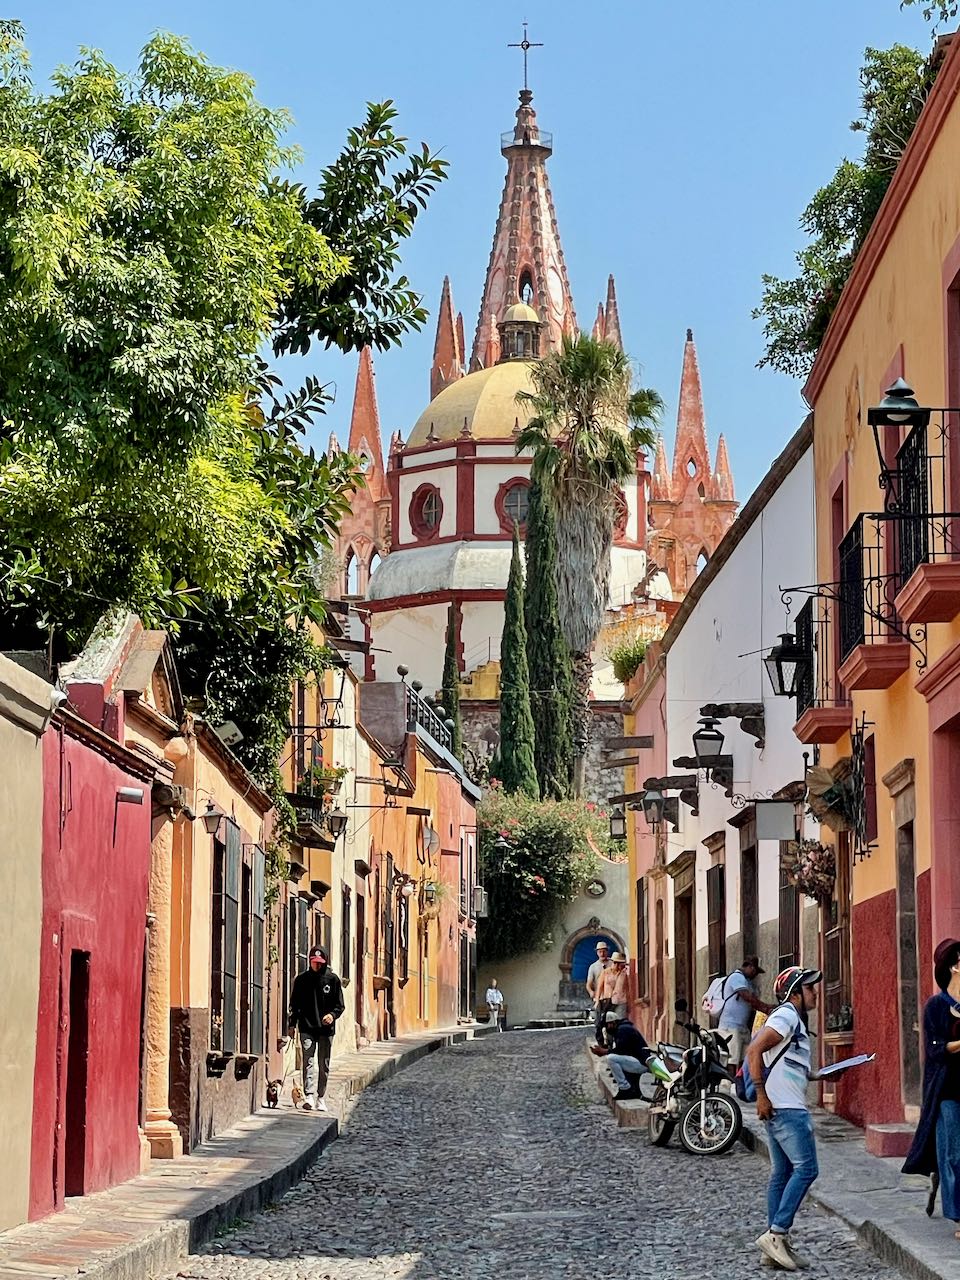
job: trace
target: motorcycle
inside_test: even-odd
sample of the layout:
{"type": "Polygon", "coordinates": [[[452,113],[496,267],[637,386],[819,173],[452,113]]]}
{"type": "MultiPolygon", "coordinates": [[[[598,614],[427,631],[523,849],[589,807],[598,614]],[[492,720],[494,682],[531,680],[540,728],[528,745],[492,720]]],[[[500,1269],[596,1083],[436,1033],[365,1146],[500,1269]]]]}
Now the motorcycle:
{"type": "Polygon", "coordinates": [[[736,1097],[718,1090],[722,1082],[730,1083],[730,1077],[724,1066],[728,1041],[716,1031],[702,1028],[692,1019],[681,1016],[690,1014],[687,1002],[681,999],[675,1005],[679,1023],[689,1032],[693,1042],[689,1048],[661,1043],[647,1065],[648,1075],[641,1080],[641,1092],[649,1099],[648,1136],[652,1145],[662,1147],[668,1145],[678,1124],[681,1144],[693,1154],[718,1155],[730,1149],[742,1132],[742,1115],[736,1097]]]}

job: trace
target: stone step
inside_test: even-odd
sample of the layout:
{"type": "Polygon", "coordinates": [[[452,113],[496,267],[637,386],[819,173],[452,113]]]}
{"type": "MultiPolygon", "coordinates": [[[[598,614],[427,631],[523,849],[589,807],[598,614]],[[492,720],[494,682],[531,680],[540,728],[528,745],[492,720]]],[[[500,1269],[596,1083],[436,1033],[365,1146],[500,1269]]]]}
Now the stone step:
{"type": "Polygon", "coordinates": [[[888,1124],[869,1124],[865,1130],[865,1148],[869,1154],[880,1157],[901,1157],[907,1154],[915,1133],[915,1126],[907,1123],[890,1123],[888,1124]]]}

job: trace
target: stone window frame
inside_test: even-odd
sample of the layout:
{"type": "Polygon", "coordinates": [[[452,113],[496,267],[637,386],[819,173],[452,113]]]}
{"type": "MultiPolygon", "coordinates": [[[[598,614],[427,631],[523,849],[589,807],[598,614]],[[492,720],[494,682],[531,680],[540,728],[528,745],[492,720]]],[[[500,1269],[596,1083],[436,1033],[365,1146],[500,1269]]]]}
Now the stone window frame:
{"type": "Polygon", "coordinates": [[[440,489],[435,483],[427,482],[418,486],[411,497],[408,510],[410,525],[415,536],[421,539],[430,539],[438,537],[443,517],[444,505],[440,489]],[[430,525],[425,518],[425,508],[429,499],[435,496],[437,501],[437,515],[436,524],[430,525]]]}
{"type": "MultiPolygon", "coordinates": [[[[495,500],[495,509],[502,532],[512,537],[514,526],[514,521],[506,511],[506,502],[511,492],[518,489],[524,489],[529,493],[531,482],[527,477],[515,476],[500,485],[495,500]]],[[[525,536],[527,521],[523,520],[518,525],[521,536],[525,536]]]]}

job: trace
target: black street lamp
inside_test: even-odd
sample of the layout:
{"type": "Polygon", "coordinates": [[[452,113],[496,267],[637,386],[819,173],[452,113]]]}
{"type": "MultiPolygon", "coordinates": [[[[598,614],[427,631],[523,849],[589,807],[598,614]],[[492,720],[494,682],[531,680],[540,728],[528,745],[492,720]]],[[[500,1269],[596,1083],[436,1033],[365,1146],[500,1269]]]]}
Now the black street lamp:
{"type": "Polygon", "coordinates": [[[641,799],[641,804],[645,818],[651,827],[658,827],[662,821],[664,812],[665,799],[662,793],[656,789],[647,790],[641,799]]]}
{"type": "Polygon", "coordinates": [[[216,806],[212,799],[208,799],[207,806],[201,817],[207,832],[212,836],[216,836],[220,826],[221,821],[225,815],[223,810],[216,806]]]}
{"type": "Polygon", "coordinates": [[[913,390],[903,378],[898,378],[887,390],[883,399],[879,405],[868,408],[868,422],[872,429],[882,477],[887,475],[891,467],[885,454],[882,434],[883,428],[894,428],[898,431],[905,426],[909,429],[926,426],[933,410],[919,405],[913,390]]]}
{"type": "Polygon", "coordinates": [[[335,842],[344,832],[348,822],[348,817],[346,813],[338,809],[334,809],[326,814],[326,824],[335,842]]]}
{"type": "Polygon", "coordinates": [[[627,829],[625,813],[623,809],[619,807],[615,807],[611,812],[609,818],[610,839],[619,842],[626,840],[627,829]]]}
{"type": "Polygon", "coordinates": [[[699,768],[710,768],[721,754],[724,742],[724,734],[718,729],[719,719],[709,716],[701,716],[700,721],[700,726],[692,735],[695,757],[699,768]]]}
{"type": "Polygon", "coordinates": [[[796,696],[803,666],[810,661],[810,654],[799,646],[794,636],[790,632],[781,634],[778,642],[763,660],[773,689],[774,695],[788,697],[796,696]]]}

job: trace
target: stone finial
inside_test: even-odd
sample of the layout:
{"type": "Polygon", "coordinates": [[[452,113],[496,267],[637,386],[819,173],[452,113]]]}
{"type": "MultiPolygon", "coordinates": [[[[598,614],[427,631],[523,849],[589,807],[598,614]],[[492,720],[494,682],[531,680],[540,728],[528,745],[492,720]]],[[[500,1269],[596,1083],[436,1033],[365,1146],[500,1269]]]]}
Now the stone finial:
{"type": "Polygon", "coordinates": [[[462,318],[456,320],[449,276],[444,276],[438,316],[430,384],[431,399],[435,398],[444,388],[464,375],[462,318]]]}

